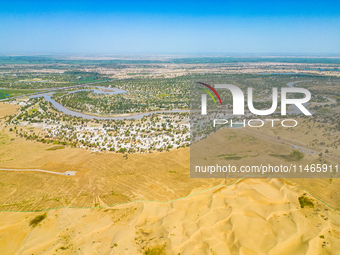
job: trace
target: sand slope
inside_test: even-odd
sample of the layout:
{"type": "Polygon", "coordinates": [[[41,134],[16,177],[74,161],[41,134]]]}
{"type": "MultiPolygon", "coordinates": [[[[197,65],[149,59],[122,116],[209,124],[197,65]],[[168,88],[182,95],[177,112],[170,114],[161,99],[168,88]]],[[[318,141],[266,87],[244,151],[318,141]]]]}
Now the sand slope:
{"type": "Polygon", "coordinates": [[[141,202],[104,209],[64,209],[48,211],[46,218],[35,228],[29,227],[29,221],[41,213],[0,213],[0,254],[145,254],[145,252],[155,252],[150,254],[242,254],[246,255],[251,254],[340,254],[340,215],[312,198],[314,203],[314,208],[301,208],[298,200],[299,196],[303,195],[303,191],[278,179],[247,179],[229,187],[219,187],[182,199],[167,203],[141,202]]]}

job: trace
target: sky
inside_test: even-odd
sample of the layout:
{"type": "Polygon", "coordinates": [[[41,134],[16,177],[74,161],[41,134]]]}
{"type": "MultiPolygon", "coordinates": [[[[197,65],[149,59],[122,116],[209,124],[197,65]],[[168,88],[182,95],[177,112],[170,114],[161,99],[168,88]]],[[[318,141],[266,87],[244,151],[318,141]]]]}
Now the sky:
{"type": "Polygon", "coordinates": [[[184,1],[85,1],[45,1],[0,1],[0,54],[187,54],[302,54],[331,54],[340,55],[340,1],[297,1],[274,1],[246,1],[242,0],[232,1],[184,1]]]}

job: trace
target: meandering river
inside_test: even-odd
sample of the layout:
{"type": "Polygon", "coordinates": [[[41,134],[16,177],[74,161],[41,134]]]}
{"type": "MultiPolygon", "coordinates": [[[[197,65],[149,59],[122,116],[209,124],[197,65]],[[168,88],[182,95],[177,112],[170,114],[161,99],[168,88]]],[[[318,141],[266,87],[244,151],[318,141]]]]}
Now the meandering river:
{"type": "MultiPolygon", "coordinates": [[[[110,117],[97,116],[93,115],[86,114],[79,112],[73,111],[65,107],[57,102],[53,99],[52,98],[53,93],[46,93],[44,94],[40,94],[32,96],[30,97],[33,98],[40,97],[44,97],[46,102],[51,102],[54,107],[61,112],[65,114],[70,115],[76,117],[80,117],[86,119],[110,120],[114,120],[135,119],[140,119],[146,116],[148,116],[157,113],[172,113],[185,112],[189,112],[189,110],[167,110],[148,112],[137,114],[132,114],[130,115],[126,114],[122,116],[110,117]]],[[[115,88],[111,88],[97,87],[97,89],[85,89],[73,91],[68,93],[69,94],[81,91],[92,91],[97,94],[118,94],[127,93],[127,91],[115,88]],[[103,90],[98,90],[101,89],[103,90]]]]}
{"type": "MultiPolygon", "coordinates": [[[[51,102],[54,107],[65,114],[86,119],[110,120],[138,119],[154,114],[159,113],[171,113],[188,112],[191,110],[164,110],[158,111],[148,112],[137,114],[129,114],[131,115],[126,114],[122,116],[108,117],[98,116],[86,114],[79,112],[73,111],[67,108],[55,101],[51,96],[55,93],[46,93],[44,94],[38,94],[30,97],[33,98],[40,97],[44,97],[47,102],[51,102]]],[[[127,93],[127,91],[115,88],[97,87],[97,89],[83,89],[69,92],[68,94],[75,93],[81,91],[92,91],[97,94],[118,94],[127,93]]],[[[298,114],[302,112],[294,105],[291,105],[287,114],[298,114]]],[[[295,83],[307,82],[305,81],[298,81],[286,83],[288,87],[293,87],[295,83]]],[[[310,105],[309,103],[302,104],[306,107],[310,105]]]]}

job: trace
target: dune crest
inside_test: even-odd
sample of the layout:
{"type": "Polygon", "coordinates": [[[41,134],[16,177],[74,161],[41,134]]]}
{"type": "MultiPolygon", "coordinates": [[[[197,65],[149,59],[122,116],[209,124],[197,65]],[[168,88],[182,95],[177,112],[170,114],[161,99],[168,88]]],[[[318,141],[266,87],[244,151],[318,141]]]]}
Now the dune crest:
{"type": "Polygon", "coordinates": [[[245,179],[230,187],[220,187],[186,198],[167,203],[141,202],[104,209],[64,209],[48,211],[46,218],[36,227],[29,226],[29,220],[42,213],[0,213],[0,254],[56,254],[93,254],[97,253],[108,254],[144,254],[148,252],[157,252],[154,254],[242,254],[246,255],[251,254],[333,254],[340,249],[340,215],[320,202],[306,194],[301,190],[278,179],[245,179]],[[301,207],[298,197],[305,197],[312,201],[313,205],[301,207]],[[17,232],[16,239],[10,240],[5,236],[14,236],[13,232],[17,232]]]}

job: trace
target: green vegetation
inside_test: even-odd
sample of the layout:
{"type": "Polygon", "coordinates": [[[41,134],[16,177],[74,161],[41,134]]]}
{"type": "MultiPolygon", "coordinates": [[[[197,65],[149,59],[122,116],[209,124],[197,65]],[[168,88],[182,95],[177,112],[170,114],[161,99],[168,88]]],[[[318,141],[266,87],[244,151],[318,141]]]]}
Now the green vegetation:
{"type": "Polygon", "coordinates": [[[298,198],[301,208],[303,208],[307,206],[308,207],[313,208],[314,206],[314,204],[312,200],[307,197],[303,195],[304,196],[301,196],[298,198]]]}
{"type": "Polygon", "coordinates": [[[6,98],[5,94],[1,91],[0,92],[0,99],[5,99],[6,98]]]}
{"type": "Polygon", "coordinates": [[[221,157],[230,156],[228,157],[233,156],[238,155],[234,153],[233,153],[231,154],[222,154],[217,156],[217,157],[221,157]]]}
{"type": "Polygon", "coordinates": [[[304,153],[299,151],[300,150],[294,150],[288,155],[282,155],[272,154],[268,154],[271,156],[285,159],[285,160],[290,162],[291,161],[296,161],[300,160],[304,157],[304,153]]]}
{"type": "Polygon", "coordinates": [[[103,76],[97,73],[91,72],[72,71],[71,71],[64,72],[65,75],[70,75],[75,80],[72,80],[78,83],[88,83],[102,81],[106,80],[101,78],[103,77],[103,76]]]}
{"type": "Polygon", "coordinates": [[[45,150],[52,151],[54,151],[59,149],[63,149],[66,147],[62,146],[55,146],[53,147],[45,150]]]}
{"type": "Polygon", "coordinates": [[[6,122],[13,124],[16,135],[27,140],[32,140],[48,144],[57,145],[46,149],[52,151],[64,148],[65,146],[78,147],[94,150],[108,151],[118,153],[145,153],[153,151],[167,151],[173,148],[181,148],[189,145],[188,135],[189,135],[187,127],[180,126],[180,123],[188,119],[189,113],[185,112],[181,113],[171,113],[161,117],[155,114],[144,117],[138,120],[93,120],[74,117],[61,113],[54,108],[50,102],[46,102],[43,98],[30,98],[26,106],[22,107],[18,115],[7,117],[6,122]],[[53,126],[54,132],[49,127],[42,132],[35,132],[29,128],[24,128],[17,129],[15,126],[23,121],[31,123],[49,124],[53,126]],[[158,140],[153,142],[146,148],[141,146],[147,138],[158,140]],[[81,131],[74,126],[78,126],[87,127],[87,131],[81,131]],[[99,130],[106,133],[96,134],[94,129],[99,130]],[[157,138],[162,136],[168,136],[162,140],[157,138]],[[100,143],[98,139],[104,139],[100,143]]]}
{"type": "Polygon", "coordinates": [[[225,157],[222,159],[229,160],[239,160],[243,158],[244,157],[235,156],[231,156],[229,157],[225,157]]]}
{"type": "Polygon", "coordinates": [[[216,156],[219,157],[223,157],[223,159],[228,160],[239,160],[243,158],[242,156],[236,156],[238,155],[234,153],[232,154],[223,154],[216,156]]]}
{"type": "Polygon", "coordinates": [[[148,248],[144,253],[144,255],[162,255],[167,254],[164,251],[164,250],[166,246],[167,245],[158,245],[160,246],[155,246],[151,248],[148,248]]]}
{"type": "Polygon", "coordinates": [[[0,99],[3,99],[9,97],[13,97],[23,95],[35,93],[39,92],[39,90],[35,90],[19,89],[0,89],[0,99]]]}
{"type": "Polygon", "coordinates": [[[107,115],[129,113],[137,113],[141,112],[165,110],[180,109],[189,109],[190,80],[189,76],[167,79],[132,79],[112,81],[99,84],[102,86],[107,86],[116,87],[128,91],[128,93],[120,94],[97,94],[91,91],[81,91],[62,96],[57,99],[58,102],[66,107],[77,111],[93,113],[103,115],[107,115]]]}
{"type": "MultiPolygon", "coordinates": [[[[188,58],[159,61],[143,60],[73,60],[65,58],[45,57],[6,57],[0,57],[0,88],[8,88],[0,90],[0,98],[6,98],[6,94],[13,96],[58,88],[66,88],[56,92],[53,97],[57,101],[66,107],[79,112],[102,116],[180,109],[200,108],[200,96],[193,100],[188,96],[195,91],[191,89],[192,85],[201,86],[192,81],[205,81],[210,84],[219,84],[226,83],[236,85],[245,92],[248,87],[253,87],[254,108],[261,109],[268,109],[271,105],[271,96],[273,87],[280,89],[287,86],[288,82],[300,81],[308,78],[308,82],[299,83],[299,87],[307,88],[312,92],[314,104],[311,109],[316,112],[314,120],[322,125],[327,124],[331,125],[329,133],[339,130],[340,124],[340,91],[339,87],[340,77],[335,77],[311,73],[297,74],[300,70],[320,71],[325,70],[338,71],[332,64],[340,60],[333,59],[283,58],[236,58],[232,57],[206,58],[188,58]],[[230,70],[241,69],[247,63],[274,62],[286,63],[326,63],[330,66],[322,65],[320,70],[316,67],[310,68],[300,65],[278,65],[279,73],[272,73],[272,68],[266,65],[254,65],[254,72],[246,73],[225,72],[226,69],[230,70]],[[69,92],[85,88],[84,84],[98,82],[102,81],[99,86],[124,89],[129,93],[122,94],[97,94],[92,91],[69,92]],[[196,63],[201,63],[202,72],[197,72],[196,63]],[[186,67],[174,64],[187,63],[186,67]],[[290,73],[293,68],[297,73],[290,73]],[[213,68],[213,73],[207,70],[213,68]],[[163,69],[158,73],[157,68],[163,69]],[[147,74],[154,77],[143,76],[147,74]],[[13,63],[18,64],[13,68],[13,63]],[[165,77],[160,77],[160,72],[165,77]]],[[[171,134],[169,138],[158,141],[150,145],[150,149],[162,151],[170,149],[172,145],[156,148],[157,143],[176,143],[176,134],[183,132],[163,120],[156,120],[148,127],[142,120],[135,129],[136,124],[97,120],[89,121],[82,119],[68,116],[59,112],[42,98],[29,100],[17,117],[13,116],[7,122],[17,126],[22,122],[59,125],[60,133],[46,135],[15,130],[18,136],[45,143],[74,146],[91,149],[100,148],[107,151],[125,153],[132,153],[127,147],[137,147],[141,139],[164,134],[171,134]],[[91,139],[96,135],[88,133],[76,138],[75,125],[93,125],[104,125],[109,135],[105,137],[100,137],[95,139],[108,138],[101,142],[91,139]],[[113,144],[111,140],[117,140],[120,146],[113,144]],[[124,135],[119,133],[120,129],[125,129],[124,135]],[[131,131],[139,134],[131,136],[131,131]]],[[[192,131],[194,137],[204,137],[208,134],[217,131],[220,127],[215,128],[210,125],[203,125],[192,131]]],[[[231,93],[227,90],[218,90],[223,102],[223,107],[230,110],[233,102],[231,93]]],[[[297,161],[302,159],[304,154],[298,151],[294,151],[287,155],[270,155],[289,161],[297,161]]],[[[340,144],[340,140],[336,139],[327,145],[327,149],[323,148],[324,153],[330,152],[340,144]]],[[[238,160],[245,155],[240,156],[234,155],[226,155],[225,160],[238,160]]],[[[241,140],[248,143],[257,142],[250,137],[241,140]]],[[[213,100],[208,98],[208,108],[215,106],[213,100]]],[[[172,123],[180,123],[187,120],[183,116],[172,123]]],[[[322,144],[315,139],[311,146],[322,144]]],[[[227,139],[235,139],[235,135],[231,134],[227,139]]],[[[252,158],[258,155],[247,155],[252,158]]]]}
{"type": "Polygon", "coordinates": [[[302,159],[304,157],[304,153],[299,151],[300,150],[294,150],[289,154],[289,158],[287,158],[291,161],[294,161],[302,159]]]}
{"type": "MultiPolygon", "coordinates": [[[[55,88],[75,86],[81,84],[104,81],[111,80],[108,76],[100,74],[93,72],[71,71],[61,71],[63,72],[41,73],[31,73],[27,72],[23,73],[20,72],[16,73],[9,73],[4,75],[0,75],[0,88],[6,88],[6,90],[2,89],[2,93],[10,92],[9,95],[14,96],[33,93],[37,92],[42,89],[51,89],[55,88]]],[[[24,65],[23,67],[17,67],[16,69],[20,70],[21,68],[24,69],[24,65]]],[[[5,70],[7,69],[0,66],[1,70],[5,70]]],[[[40,69],[42,67],[37,66],[36,69],[40,69]]]]}
{"type": "Polygon", "coordinates": [[[46,212],[45,214],[37,216],[33,219],[30,221],[29,225],[33,227],[33,228],[35,227],[44,220],[47,216],[46,212]]]}

